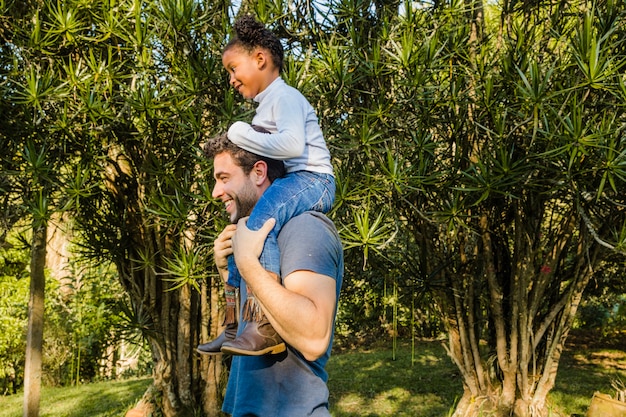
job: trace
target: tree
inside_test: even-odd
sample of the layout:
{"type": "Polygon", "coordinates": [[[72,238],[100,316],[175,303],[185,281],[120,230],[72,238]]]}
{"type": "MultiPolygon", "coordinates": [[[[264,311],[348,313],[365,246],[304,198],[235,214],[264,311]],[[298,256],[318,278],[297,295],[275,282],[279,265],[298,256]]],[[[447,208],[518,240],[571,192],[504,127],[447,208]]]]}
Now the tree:
{"type": "MultiPolygon", "coordinates": [[[[287,50],[285,79],[304,93],[316,108],[334,159],[338,184],[337,203],[332,213],[346,246],[345,301],[367,294],[366,302],[342,307],[342,315],[367,309],[377,312],[384,288],[397,288],[433,298],[450,336],[447,346],[462,375],[465,392],[456,414],[541,415],[547,409],[546,396],[554,383],[561,351],[585,287],[597,269],[623,259],[626,221],[624,210],[625,150],[623,109],[624,13],[613,1],[558,3],[503,2],[499,7],[477,1],[416,2],[339,0],[327,2],[242,2],[242,10],[250,10],[283,37],[287,50]]],[[[200,135],[220,132],[236,119],[249,120],[252,108],[229,92],[219,58],[232,19],[230,2],[214,3],[190,0],[95,2],[74,1],[19,4],[23,39],[3,43],[3,95],[12,98],[2,132],[32,130],[14,138],[1,136],[16,159],[43,154],[41,144],[26,155],[17,145],[22,138],[51,138],[50,150],[63,143],[64,163],[53,166],[52,206],[73,212],[82,232],[86,255],[113,261],[151,344],[156,365],[155,386],[164,416],[181,415],[202,405],[205,414],[217,414],[224,371],[221,361],[194,359],[193,349],[209,325],[215,335],[218,322],[217,287],[210,263],[210,241],[223,222],[210,200],[206,161],[197,158],[200,135]],[[15,60],[22,65],[8,72],[15,60]]],[[[24,166],[41,167],[34,158],[24,166]]]]}
{"type": "MultiPolygon", "coordinates": [[[[201,360],[193,353],[202,333],[217,333],[219,308],[210,295],[219,289],[211,274],[210,239],[221,218],[215,214],[205,185],[197,182],[207,164],[198,158],[201,133],[208,127],[217,133],[221,125],[215,117],[228,109],[221,104],[227,96],[218,51],[225,37],[226,5],[212,2],[182,1],[153,1],[88,2],[80,1],[38,1],[6,4],[7,12],[17,18],[6,22],[3,55],[3,97],[11,104],[2,108],[12,128],[3,137],[3,174],[11,172],[10,195],[25,202],[33,201],[34,224],[35,249],[45,247],[45,221],[53,209],[72,213],[80,231],[84,254],[101,261],[115,263],[121,282],[133,300],[135,317],[149,339],[155,362],[155,400],[165,416],[180,415],[204,408],[206,415],[218,414],[224,368],[220,358],[201,360]],[[31,184],[38,201],[17,186],[31,184]]],[[[41,250],[33,252],[33,271],[43,272],[41,250]]]]}
{"type": "Polygon", "coordinates": [[[0,249],[0,317],[4,318],[0,324],[0,378],[3,394],[10,393],[15,394],[20,386],[23,378],[25,336],[23,331],[27,318],[27,307],[29,286],[27,269],[28,261],[26,252],[18,250],[13,247],[12,239],[8,239],[0,249]]]}
{"type": "MultiPolygon", "coordinates": [[[[24,416],[38,416],[42,370],[42,352],[45,282],[45,266],[47,230],[50,213],[56,208],[59,186],[58,178],[65,153],[72,150],[72,142],[57,132],[47,130],[47,124],[56,118],[58,107],[52,98],[56,81],[46,65],[31,54],[31,50],[18,50],[23,8],[29,8],[29,3],[21,3],[14,8],[3,2],[3,22],[1,43],[2,47],[2,96],[7,99],[2,109],[3,126],[0,145],[3,149],[2,168],[3,175],[2,186],[4,192],[3,211],[8,215],[3,225],[3,238],[8,230],[22,215],[31,220],[30,294],[28,308],[28,323],[24,377],[24,416]],[[10,20],[14,18],[15,26],[8,25],[10,20]],[[21,77],[12,77],[20,71],[21,77]],[[28,62],[32,57],[36,62],[28,62]]],[[[35,35],[28,41],[37,41],[35,35]]]]}
{"type": "Polygon", "coordinates": [[[337,161],[340,182],[336,218],[342,222],[342,236],[348,248],[359,248],[360,266],[350,254],[347,269],[356,275],[365,262],[368,276],[380,283],[392,272],[391,281],[403,287],[433,293],[449,334],[448,351],[461,373],[465,391],[455,415],[546,415],[546,396],[554,384],[561,352],[585,287],[595,272],[616,253],[623,261],[625,237],[624,196],[620,191],[626,177],[623,107],[625,88],[620,72],[624,64],[624,14],[614,2],[569,3],[566,7],[536,3],[506,3],[500,8],[486,8],[479,2],[436,3],[434,7],[414,8],[408,3],[393,19],[378,19],[379,4],[343,2],[332,10],[338,29],[319,43],[320,57],[312,62],[319,95],[312,90],[337,161]]]}

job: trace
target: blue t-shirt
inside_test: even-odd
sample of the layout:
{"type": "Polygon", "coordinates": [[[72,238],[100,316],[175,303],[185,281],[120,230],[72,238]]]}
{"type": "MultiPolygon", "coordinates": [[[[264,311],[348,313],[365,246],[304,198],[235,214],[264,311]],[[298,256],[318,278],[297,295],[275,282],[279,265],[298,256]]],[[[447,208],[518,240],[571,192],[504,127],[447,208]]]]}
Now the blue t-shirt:
{"type": "MultiPolygon", "coordinates": [[[[286,351],[277,355],[251,356],[233,356],[227,388],[222,410],[234,417],[252,416],[269,417],[330,416],[328,409],[328,389],[326,384],[328,377],[325,366],[331,354],[332,336],[326,353],[314,362],[305,360],[300,353],[288,345],[286,351]]],[[[281,253],[281,270],[283,276],[287,276],[292,272],[299,270],[308,270],[336,279],[336,295],[338,300],[343,277],[343,252],[340,239],[333,223],[323,214],[316,212],[307,212],[290,220],[283,228],[278,237],[278,241],[281,253]]],[[[241,306],[247,297],[247,289],[243,281],[241,287],[241,306]]]]}

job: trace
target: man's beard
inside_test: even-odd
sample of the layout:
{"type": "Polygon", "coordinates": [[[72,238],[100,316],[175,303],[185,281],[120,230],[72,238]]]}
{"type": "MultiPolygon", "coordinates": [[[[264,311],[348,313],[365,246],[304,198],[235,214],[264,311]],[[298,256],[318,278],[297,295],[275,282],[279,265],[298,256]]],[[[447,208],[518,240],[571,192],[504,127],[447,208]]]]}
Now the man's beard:
{"type": "Polygon", "coordinates": [[[258,200],[258,196],[256,195],[255,191],[247,187],[245,187],[237,196],[233,198],[235,205],[236,212],[234,214],[234,218],[231,217],[231,223],[235,224],[242,218],[250,215],[254,207],[258,200]]]}

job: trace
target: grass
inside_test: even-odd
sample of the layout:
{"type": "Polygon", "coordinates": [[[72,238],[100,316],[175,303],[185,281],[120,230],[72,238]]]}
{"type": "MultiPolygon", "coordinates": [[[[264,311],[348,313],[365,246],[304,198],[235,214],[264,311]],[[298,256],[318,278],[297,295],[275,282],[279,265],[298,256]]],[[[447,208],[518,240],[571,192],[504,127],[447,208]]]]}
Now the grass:
{"type": "Polygon", "coordinates": [[[603,339],[600,335],[592,334],[575,334],[570,337],[570,341],[563,354],[558,371],[556,385],[549,395],[549,398],[557,410],[562,410],[562,416],[585,416],[594,392],[598,391],[616,397],[616,391],[612,384],[616,381],[626,382],[626,331],[618,337],[603,339]]]}
{"type": "MultiPolygon", "coordinates": [[[[125,412],[134,406],[141,397],[151,382],[150,378],[118,381],[101,382],[69,387],[43,387],[41,395],[40,417],[117,417],[124,416],[125,412]]],[[[23,401],[23,395],[15,395],[6,397],[0,397],[0,417],[22,417],[23,401]]]]}
{"type": "MultiPolygon", "coordinates": [[[[422,341],[416,343],[415,355],[412,359],[410,342],[399,343],[395,356],[390,344],[370,349],[362,348],[334,353],[328,365],[331,412],[334,417],[381,417],[385,416],[404,417],[445,417],[450,415],[455,403],[462,395],[462,384],[460,376],[439,342],[422,341]]],[[[574,343],[565,349],[560,364],[556,385],[548,397],[553,416],[584,416],[596,390],[614,396],[615,390],[611,384],[616,380],[626,381],[626,340],[598,345],[599,337],[583,338],[573,337],[574,343]]],[[[41,417],[120,417],[135,404],[150,383],[150,378],[123,381],[94,383],[76,387],[44,388],[42,392],[41,417]]],[[[22,417],[22,395],[0,397],[0,417],[22,417]]]]}
{"type": "MultiPolygon", "coordinates": [[[[372,350],[360,349],[333,355],[328,365],[332,416],[337,417],[380,417],[384,416],[405,417],[443,417],[451,415],[455,404],[462,395],[462,381],[458,371],[446,354],[440,342],[424,342],[416,343],[416,356],[412,360],[410,343],[400,343],[395,358],[390,344],[372,350]]],[[[570,337],[571,342],[565,348],[561,359],[555,386],[547,397],[552,417],[569,416],[585,416],[594,392],[598,391],[615,397],[614,381],[620,380],[626,383],[626,333],[621,338],[603,339],[598,335],[577,334],[570,337]]]]}
{"type": "Polygon", "coordinates": [[[462,387],[458,372],[452,362],[448,359],[442,346],[437,342],[419,342],[415,348],[416,356],[412,359],[410,343],[400,343],[394,359],[394,351],[389,347],[381,347],[371,350],[361,349],[332,356],[328,365],[331,412],[334,417],[414,416],[427,417],[439,417],[446,416],[462,393],[462,387]]]}

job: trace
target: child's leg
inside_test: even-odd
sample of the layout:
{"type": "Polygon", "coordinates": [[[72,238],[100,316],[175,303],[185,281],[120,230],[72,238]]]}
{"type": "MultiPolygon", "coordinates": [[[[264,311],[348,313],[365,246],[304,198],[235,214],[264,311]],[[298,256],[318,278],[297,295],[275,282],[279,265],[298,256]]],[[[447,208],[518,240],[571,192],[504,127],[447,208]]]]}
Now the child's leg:
{"type": "Polygon", "coordinates": [[[224,294],[226,302],[224,320],[222,324],[225,327],[223,331],[215,338],[206,343],[198,345],[197,352],[210,355],[220,354],[223,343],[227,341],[234,340],[236,337],[238,326],[236,307],[236,288],[226,284],[224,286],[224,294]]]}
{"type": "Polygon", "coordinates": [[[335,184],[333,176],[305,171],[291,173],[282,178],[275,180],[259,200],[255,206],[247,223],[247,227],[252,230],[259,230],[267,220],[274,217],[276,224],[266,239],[260,261],[266,270],[280,274],[280,253],[277,242],[277,237],[284,224],[294,217],[307,211],[314,211],[327,212],[331,209],[335,196],[335,184]]]}
{"type": "MultiPolygon", "coordinates": [[[[247,222],[247,227],[252,230],[259,230],[266,221],[272,218],[276,219],[276,224],[265,240],[264,247],[259,261],[265,269],[280,276],[280,253],[277,242],[277,237],[284,224],[291,218],[308,211],[328,212],[334,203],[335,193],[335,185],[334,178],[329,175],[313,173],[306,171],[299,171],[285,176],[274,181],[261,197],[255,206],[247,222]]],[[[238,288],[240,284],[241,277],[235,265],[234,259],[231,255],[228,260],[229,274],[228,284],[238,288]]]]}
{"type": "Polygon", "coordinates": [[[241,276],[237,269],[233,255],[229,255],[227,259],[228,263],[228,272],[229,270],[228,277],[226,283],[232,287],[236,288],[240,288],[241,276]]]}

